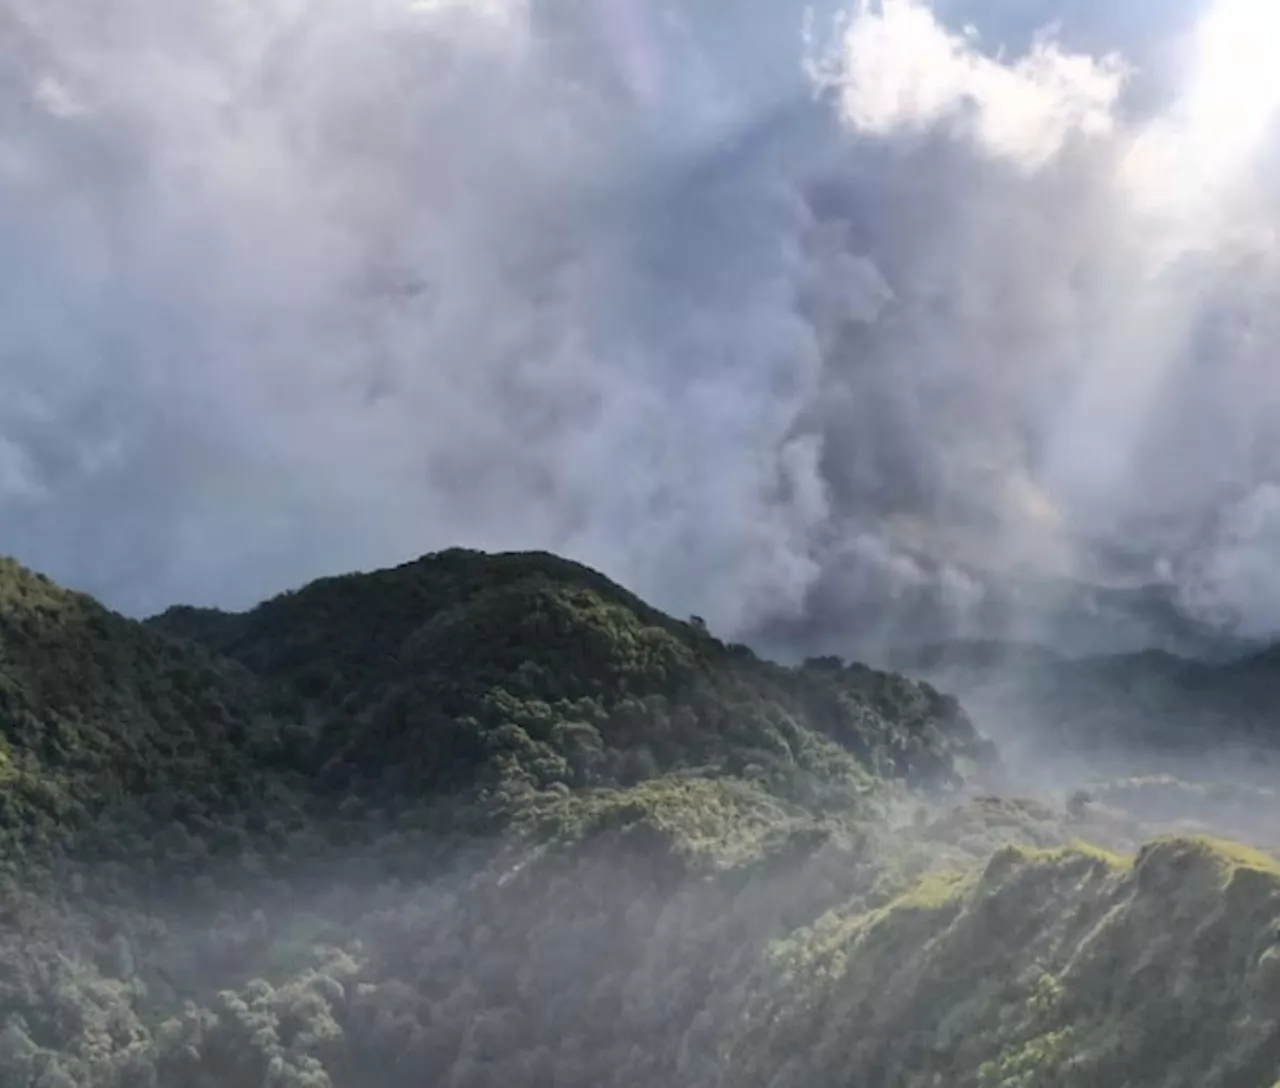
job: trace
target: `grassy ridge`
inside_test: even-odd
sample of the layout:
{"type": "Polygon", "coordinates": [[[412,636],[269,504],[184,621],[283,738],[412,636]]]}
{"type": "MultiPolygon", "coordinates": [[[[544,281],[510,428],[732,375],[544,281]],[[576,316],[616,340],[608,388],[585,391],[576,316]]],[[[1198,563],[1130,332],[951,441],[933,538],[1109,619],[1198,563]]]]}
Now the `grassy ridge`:
{"type": "Polygon", "coordinates": [[[1145,847],[1133,861],[1094,849],[1001,849],[980,871],[927,877],[881,909],[851,914],[837,910],[776,944],[770,952],[778,983],[764,983],[740,1036],[727,1048],[723,1083],[784,1085],[817,1083],[992,1088],[1103,1085],[1269,1085],[1280,1062],[1280,1027],[1274,1015],[1280,962],[1280,869],[1268,855],[1206,839],[1167,839],[1145,847]],[[797,1055],[779,1074],[775,1054],[797,1055]]]}

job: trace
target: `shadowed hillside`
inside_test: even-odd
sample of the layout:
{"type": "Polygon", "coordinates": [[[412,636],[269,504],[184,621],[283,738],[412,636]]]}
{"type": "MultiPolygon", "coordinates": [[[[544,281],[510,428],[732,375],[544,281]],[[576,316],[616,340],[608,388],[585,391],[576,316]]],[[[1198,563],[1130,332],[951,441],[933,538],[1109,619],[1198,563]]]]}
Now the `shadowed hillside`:
{"type": "Polygon", "coordinates": [[[1237,1086],[1272,1083],[1280,1061],[1269,972],[1280,907],[1273,863],[1257,851],[1185,835],[1142,846],[1179,808],[1179,790],[1114,786],[1059,806],[1002,792],[1017,786],[957,701],[920,682],[827,658],[786,669],[656,611],[596,573],[555,557],[448,551],[387,571],[323,580],[241,615],[180,608],[138,625],[8,563],[0,571],[0,859],[0,1085],[26,1088],[401,1088],[439,1082],[458,1088],[716,1085],[1237,1086]]]}
{"type": "Polygon", "coordinates": [[[490,782],[586,786],[634,782],[669,770],[741,771],[750,764],[774,776],[817,770],[831,757],[852,755],[863,773],[957,786],[963,771],[994,758],[955,701],[901,677],[823,659],[793,670],[763,662],[744,646],[725,646],[697,624],[673,621],[591,570],[552,556],[450,551],[377,574],[323,580],[241,616],[177,608],[150,622],[153,628],[198,641],[296,698],[322,726],[313,756],[326,782],[370,781],[398,790],[451,789],[485,774],[490,782]]]}
{"type": "Polygon", "coordinates": [[[1280,663],[1274,650],[1252,653],[1224,663],[1192,660],[1159,651],[1068,659],[1033,645],[956,643],[902,656],[894,663],[954,694],[999,741],[1006,752],[1026,764],[1069,764],[1103,773],[1148,774],[1185,772],[1266,787],[1273,785],[1280,762],[1280,663]]]}

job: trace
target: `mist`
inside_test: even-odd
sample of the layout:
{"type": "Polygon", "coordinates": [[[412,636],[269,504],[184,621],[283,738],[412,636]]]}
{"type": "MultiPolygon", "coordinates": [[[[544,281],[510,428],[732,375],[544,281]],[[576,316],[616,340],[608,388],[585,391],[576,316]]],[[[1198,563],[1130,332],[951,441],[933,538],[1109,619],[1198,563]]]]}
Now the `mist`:
{"type": "Polygon", "coordinates": [[[0,548],[135,615],[179,601],[239,608],[324,573],[380,566],[447,545],[550,549],[593,564],[665,608],[705,616],[717,632],[762,643],[857,649],[944,637],[1023,637],[1093,647],[1163,644],[1178,624],[1259,640],[1279,627],[1277,438],[1274,108],[1265,48],[1226,64],[1245,6],[967,3],[783,4],[728,13],[693,0],[657,7],[624,0],[578,5],[418,0],[89,4],[0,6],[0,68],[7,90],[0,136],[0,367],[0,548]],[[1078,585],[1120,597],[1081,609],[1078,585]],[[1159,608],[1130,607],[1129,591],[1153,597],[1159,608]]]}

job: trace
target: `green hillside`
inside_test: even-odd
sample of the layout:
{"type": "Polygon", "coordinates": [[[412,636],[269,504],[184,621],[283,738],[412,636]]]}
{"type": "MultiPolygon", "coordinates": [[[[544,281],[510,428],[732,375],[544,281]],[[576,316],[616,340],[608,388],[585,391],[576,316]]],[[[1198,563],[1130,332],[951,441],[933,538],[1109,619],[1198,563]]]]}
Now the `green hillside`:
{"type": "Polygon", "coordinates": [[[0,1079],[3,1088],[342,1088],[806,1085],[1269,1088],[1280,1076],[1273,947],[1280,932],[1280,878],[1264,853],[1182,833],[1142,846],[1175,818],[1187,783],[1135,782],[1057,802],[1019,799],[1008,770],[957,702],[920,682],[827,658],[785,668],[654,610],[599,574],[553,556],[445,552],[387,571],[323,580],[240,615],[181,608],[139,625],[7,562],[0,569],[0,1079]]]}
{"type": "Polygon", "coordinates": [[[1277,942],[1280,869],[1270,858],[1229,844],[1197,839],[1169,839],[1144,847],[1134,861],[1084,847],[1045,851],[1006,846],[979,871],[931,876],[883,908],[861,912],[836,911],[770,948],[771,980],[726,1050],[723,1083],[784,1086],[824,1083],[1020,1088],[1090,1085],[1272,1085],[1280,1062],[1280,946],[1277,942]]]}
{"type": "Polygon", "coordinates": [[[956,786],[966,771],[994,761],[994,751],[976,732],[955,701],[901,677],[825,660],[790,670],[760,660],[745,647],[723,645],[700,626],[667,618],[593,571],[547,554],[488,556],[456,549],[377,574],[322,580],[240,616],[177,608],[150,622],[154,629],[200,642],[286,692],[320,728],[312,756],[324,781],[348,788],[363,783],[414,795],[484,781],[493,786],[585,786],[629,784],[661,773],[694,769],[704,774],[739,773],[751,765],[778,787],[786,777],[861,774],[956,786]]]}
{"type": "Polygon", "coordinates": [[[90,598],[64,591],[8,560],[0,561],[0,855],[10,872],[25,858],[33,862],[67,849],[86,857],[99,852],[128,857],[149,844],[157,827],[175,819],[190,824],[241,821],[260,808],[281,782],[267,757],[280,727],[264,687],[245,669],[164,637],[104,609],[90,598]]]}

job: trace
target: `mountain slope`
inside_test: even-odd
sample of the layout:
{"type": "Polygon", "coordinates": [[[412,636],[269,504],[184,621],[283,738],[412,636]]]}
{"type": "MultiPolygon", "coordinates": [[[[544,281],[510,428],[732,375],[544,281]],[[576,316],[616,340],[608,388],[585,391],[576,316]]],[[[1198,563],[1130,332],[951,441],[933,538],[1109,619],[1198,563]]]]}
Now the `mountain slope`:
{"type": "Polygon", "coordinates": [[[720,1084],[791,1086],[826,1082],[918,1088],[942,1083],[957,1088],[1109,1085],[1187,1087],[1272,1085],[1280,1064],[1280,946],[1277,942],[1280,869],[1272,859],[1231,845],[1196,839],[1170,839],[1144,848],[1133,862],[1093,850],[1037,851],[1008,846],[977,873],[931,877],[884,908],[860,914],[835,913],[773,948],[772,960],[783,984],[758,1003],[726,1053],[720,1084]]]}
{"type": "Polygon", "coordinates": [[[1264,1088],[1278,1077],[1271,947],[1280,928],[1280,881],[1266,855],[1186,836],[1141,847],[1159,821],[1121,810],[1122,792],[1064,806],[987,794],[1002,767],[958,703],[923,683],[826,658],[785,669],[655,611],[595,572],[554,557],[450,551],[388,571],[324,580],[240,615],[180,608],[138,625],[11,565],[0,580],[0,729],[10,776],[0,782],[9,828],[0,851],[0,1085],[16,1088],[411,1088],[428,1080],[455,1088],[856,1084],[867,1088],[940,1085],[1264,1088]]]}
{"type": "Polygon", "coordinates": [[[123,854],[137,846],[121,839],[169,819],[229,818],[254,809],[262,797],[265,771],[260,759],[276,729],[265,692],[244,669],[163,637],[104,609],[88,597],[64,591],[8,560],[0,560],[0,838],[7,863],[25,849],[42,853],[68,843],[123,854]]]}
{"type": "Polygon", "coordinates": [[[380,574],[327,580],[240,617],[178,609],[147,625],[129,621],[12,563],[0,563],[0,836],[14,840],[3,861],[61,851],[118,856],[150,852],[155,829],[177,823],[207,854],[235,854],[255,826],[316,820],[348,803],[347,812],[379,807],[389,788],[409,805],[430,803],[443,792],[516,792],[633,782],[683,768],[734,773],[749,765],[781,786],[891,774],[958,782],[960,764],[990,759],[990,752],[955,704],[914,683],[859,670],[784,670],[759,661],[743,648],[726,648],[699,629],[661,615],[594,572],[551,556],[490,557],[454,551],[380,574]]]}
{"type": "Polygon", "coordinates": [[[871,774],[956,785],[963,771],[995,758],[954,701],[900,677],[828,661],[790,670],[760,660],[743,646],[727,647],[698,627],[665,617],[593,571],[542,553],[488,556],[456,549],[376,574],[323,580],[238,616],[177,608],[150,622],[155,629],[200,641],[313,707],[326,724],[315,754],[326,781],[348,783],[376,779],[381,788],[421,791],[488,775],[490,785],[515,778],[531,786],[616,784],[682,768],[736,770],[755,764],[764,772],[816,771],[834,742],[871,774]]]}

